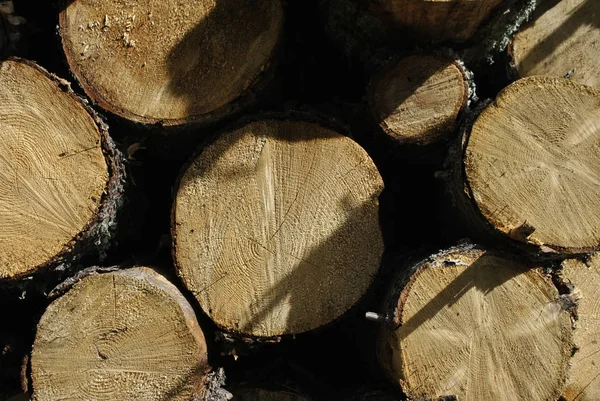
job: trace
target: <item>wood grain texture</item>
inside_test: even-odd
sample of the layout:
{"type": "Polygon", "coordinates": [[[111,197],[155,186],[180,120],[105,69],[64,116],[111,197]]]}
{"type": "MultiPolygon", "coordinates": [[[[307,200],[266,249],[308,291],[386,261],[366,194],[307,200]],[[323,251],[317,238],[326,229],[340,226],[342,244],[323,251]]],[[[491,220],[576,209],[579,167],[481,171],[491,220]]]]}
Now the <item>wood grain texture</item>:
{"type": "Polygon", "coordinates": [[[270,337],[307,331],[324,325],[339,317],[363,295],[378,270],[383,246],[378,220],[378,197],[384,185],[375,166],[365,151],[349,138],[312,122],[268,120],[252,123],[224,135],[203,150],[185,171],[180,181],[173,210],[174,258],[180,275],[207,314],[224,330],[257,337],[270,337]]]}
{"type": "Polygon", "coordinates": [[[481,23],[487,19],[496,6],[500,4],[503,0],[379,0],[371,1],[359,0],[367,4],[371,10],[396,27],[409,30],[418,35],[415,39],[465,41],[471,38],[481,23]]]}
{"type": "Polygon", "coordinates": [[[89,276],[76,283],[66,294],[51,303],[39,322],[31,358],[31,372],[34,400],[82,399],[91,400],[188,400],[202,395],[207,365],[206,343],[191,306],[173,285],[153,270],[143,267],[109,273],[89,276]]]}
{"type": "Polygon", "coordinates": [[[506,88],[499,94],[495,102],[482,111],[472,127],[465,150],[465,172],[471,196],[484,218],[498,231],[520,242],[561,253],[580,253],[597,249],[600,243],[600,211],[598,201],[600,194],[600,91],[561,78],[531,77],[520,80],[506,88]]]}
{"type": "Polygon", "coordinates": [[[74,238],[89,227],[98,214],[109,180],[109,169],[103,153],[101,133],[95,121],[80,101],[69,91],[60,87],[61,83],[43,70],[31,63],[13,59],[0,62],[0,132],[0,222],[0,278],[15,278],[29,273],[48,262],[66,249],[74,238]]]}
{"type": "Polygon", "coordinates": [[[545,75],[563,77],[567,76],[580,83],[600,88],[600,64],[598,60],[600,53],[600,2],[593,0],[547,0],[542,2],[532,17],[532,21],[527,25],[515,36],[511,49],[513,64],[519,76],[545,75]]]}
{"type": "Polygon", "coordinates": [[[571,314],[562,308],[559,294],[552,282],[537,269],[529,269],[519,262],[484,250],[457,248],[433,256],[417,266],[414,273],[396,298],[393,327],[385,330],[381,340],[381,361],[389,376],[412,399],[436,399],[441,396],[453,396],[462,401],[507,400],[555,401],[561,394],[566,383],[569,364],[573,350],[571,314]]]}
{"type": "Polygon", "coordinates": [[[79,0],[66,5],[60,16],[60,23],[63,45],[70,67],[89,97],[107,110],[136,122],[169,125],[208,120],[227,112],[226,106],[246,93],[267,69],[280,35],[283,16],[280,0],[260,0],[249,2],[245,0],[205,0],[179,1],[139,0],[128,2],[113,0],[79,0]]]}
{"type": "Polygon", "coordinates": [[[455,129],[458,116],[468,100],[469,88],[462,66],[451,59],[434,56],[417,55],[404,58],[386,67],[371,81],[368,99],[372,113],[384,131],[401,143],[407,143],[425,145],[437,142],[444,139],[455,129]]]}
{"type": "Polygon", "coordinates": [[[578,318],[574,335],[575,344],[578,348],[577,353],[574,355],[570,372],[568,385],[563,395],[567,401],[592,401],[600,399],[600,307],[599,303],[600,295],[600,255],[596,254],[586,264],[574,259],[563,262],[562,267],[562,278],[575,287],[573,293],[572,301],[577,302],[577,314],[578,318]]]}

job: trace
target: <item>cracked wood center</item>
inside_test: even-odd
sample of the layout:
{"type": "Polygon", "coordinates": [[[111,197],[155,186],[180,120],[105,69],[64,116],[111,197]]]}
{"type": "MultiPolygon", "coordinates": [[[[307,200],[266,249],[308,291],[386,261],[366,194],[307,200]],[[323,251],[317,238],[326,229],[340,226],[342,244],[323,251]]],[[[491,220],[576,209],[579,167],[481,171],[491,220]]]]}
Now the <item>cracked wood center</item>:
{"type": "Polygon", "coordinates": [[[328,324],[348,310],[366,291],[378,269],[383,246],[378,220],[378,197],[384,186],[377,169],[365,151],[351,139],[313,123],[269,120],[250,124],[226,134],[202,151],[182,176],[174,207],[174,254],[179,273],[187,287],[192,291],[207,314],[224,330],[260,337],[267,337],[304,332],[328,324]]]}

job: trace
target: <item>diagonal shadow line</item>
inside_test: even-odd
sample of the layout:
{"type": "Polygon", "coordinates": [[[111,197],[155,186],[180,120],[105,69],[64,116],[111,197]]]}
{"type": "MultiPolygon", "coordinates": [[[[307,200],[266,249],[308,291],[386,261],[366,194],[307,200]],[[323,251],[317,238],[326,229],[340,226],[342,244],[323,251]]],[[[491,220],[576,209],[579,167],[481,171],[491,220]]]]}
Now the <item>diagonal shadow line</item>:
{"type": "MultiPolygon", "coordinates": [[[[598,7],[595,0],[586,0],[573,12],[567,20],[550,35],[535,45],[521,61],[521,65],[537,65],[543,62],[547,54],[544,49],[550,48],[553,49],[559,46],[570,38],[579,27],[586,24],[600,29],[600,18],[595,11],[598,7]]],[[[542,3],[536,14],[537,19],[558,4],[561,0],[550,0],[542,3]]],[[[533,24],[537,23],[534,19],[533,24]]]]}
{"type": "Polygon", "coordinates": [[[416,313],[405,322],[401,323],[402,331],[402,337],[405,338],[409,336],[422,325],[433,318],[446,307],[450,307],[457,302],[472,289],[475,288],[485,294],[489,293],[498,287],[525,271],[518,269],[507,269],[503,271],[508,274],[483,274],[486,270],[493,269],[494,259],[498,259],[486,252],[461,273],[440,292],[416,313]]]}

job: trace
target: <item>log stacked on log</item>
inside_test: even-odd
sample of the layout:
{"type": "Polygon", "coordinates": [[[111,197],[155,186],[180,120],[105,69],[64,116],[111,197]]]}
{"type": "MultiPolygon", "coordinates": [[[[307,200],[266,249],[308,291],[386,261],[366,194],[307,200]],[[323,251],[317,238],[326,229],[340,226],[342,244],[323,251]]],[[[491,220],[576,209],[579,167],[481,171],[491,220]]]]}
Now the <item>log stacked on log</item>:
{"type": "Polygon", "coordinates": [[[11,59],[0,62],[0,167],[0,279],[16,279],[46,268],[64,265],[85,253],[106,250],[113,230],[123,187],[123,176],[120,155],[108,135],[105,125],[87,109],[83,102],[71,91],[67,82],[59,79],[32,63],[23,60],[11,59]]]}
{"type": "Polygon", "coordinates": [[[365,151],[352,140],[318,123],[269,119],[251,123],[224,135],[208,146],[191,163],[181,177],[173,210],[173,251],[176,267],[187,288],[195,295],[203,309],[222,330],[252,337],[265,338],[304,332],[324,326],[339,317],[357,302],[371,284],[379,266],[383,245],[378,219],[378,197],[384,187],[377,169],[365,151]]]}
{"type": "Polygon", "coordinates": [[[371,111],[374,117],[384,131],[399,142],[405,144],[427,145],[447,139],[456,127],[459,114],[466,105],[469,94],[469,87],[463,67],[456,60],[435,56],[409,56],[388,65],[371,81],[368,93],[368,99],[371,111]]]}
{"type": "Polygon", "coordinates": [[[436,255],[415,266],[408,275],[393,282],[386,312],[393,323],[382,332],[380,348],[380,360],[391,379],[396,382],[411,399],[435,399],[441,396],[455,396],[459,400],[482,400],[521,399],[546,401],[555,400],[561,395],[565,384],[573,351],[571,314],[563,308],[558,290],[542,271],[500,254],[471,247],[458,247],[436,255]]]}
{"type": "Polygon", "coordinates": [[[63,47],[70,67],[88,96],[106,110],[135,122],[150,124],[175,125],[188,123],[213,121],[235,111],[253,100],[252,90],[256,89],[270,64],[279,39],[282,26],[282,8],[279,0],[264,0],[249,2],[245,0],[204,1],[179,3],[159,0],[126,3],[112,0],[92,1],[67,2],[59,17],[63,47]]]}
{"type": "Polygon", "coordinates": [[[600,295],[600,255],[596,254],[585,263],[574,259],[563,262],[561,275],[566,284],[572,287],[573,295],[564,301],[571,305],[577,305],[577,320],[574,333],[574,342],[578,349],[572,360],[572,365],[568,385],[563,394],[564,398],[568,401],[592,401],[600,398],[600,381],[598,380],[600,372],[600,343],[598,339],[600,335],[600,309],[597,301],[600,295]]]}
{"type": "Polygon", "coordinates": [[[367,4],[368,8],[395,27],[405,29],[415,37],[421,39],[465,41],[471,38],[481,23],[487,19],[492,11],[500,4],[502,0],[379,0],[371,1],[359,0],[367,4]]]}
{"type": "MultiPolygon", "coordinates": [[[[230,128],[190,159],[162,165],[154,158],[141,167],[146,185],[160,174],[167,185],[155,189],[164,199],[146,219],[167,244],[170,207],[173,267],[183,282],[171,282],[147,267],[77,274],[51,294],[65,293],[50,304],[39,323],[29,365],[24,364],[36,400],[77,399],[122,400],[132,399],[225,401],[232,394],[217,388],[225,383],[222,369],[208,373],[208,347],[215,365],[240,369],[239,352],[227,356],[221,338],[250,344],[283,343],[269,347],[250,347],[254,354],[266,387],[248,387],[238,378],[231,390],[235,399],[303,401],[312,398],[367,400],[397,400],[401,388],[411,400],[469,400],[588,401],[600,398],[596,303],[600,257],[583,258],[600,246],[600,147],[600,91],[580,84],[595,85],[596,2],[576,0],[544,3],[533,23],[514,39],[512,55],[520,76],[538,73],[572,77],[526,77],[505,88],[487,108],[467,109],[471,83],[457,53],[439,48],[431,52],[453,56],[423,56],[413,43],[471,41],[456,46],[463,56],[490,46],[473,34],[496,7],[512,8],[513,0],[418,0],[331,0],[341,34],[362,55],[358,80],[338,63],[305,78],[313,90],[334,71],[350,89],[306,94],[303,98],[326,103],[341,115],[352,109],[364,137],[381,128],[396,144],[373,154],[394,153],[389,183],[404,182],[414,168],[409,153],[442,149],[464,120],[460,151],[449,156],[457,164],[452,188],[469,233],[483,232],[486,248],[464,245],[431,256],[405,271],[378,271],[384,248],[378,199],[385,185],[376,166],[390,167],[389,159],[372,160],[365,150],[328,121],[267,113],[230,128]],[[377,341],[355,333],[338,347],[353,360],[339,362],[334,373],[349,387],[339,394],[321,375],[327,368],[303,367],[287,353],[303,340],[320,358],[338,359],[329,344],[348,334],[348,328],[381,329],[377,341]],[[365,393],[355,381],[361,355],[377,356],[395,389],[369,382],[376,391],[365,393]],[[301,395],[270,385],[282,361],[313,387],[301,395]],[[368,314],[379,323],[355,321],[351,308],[384,299],[386,292],[367,290],[389,288],[383,313],[368,314]],[[199,305],[212,344],[207,344],[187,296],[199,305]],[[363,76],[385,58],[391,61],[375,76],[363,76]],[[345,316],[347,325],[331,324],[345,316]],[[167,195],[175,184],[174,202],[167,195]]],[[[68,65],[89,98],[108,111],[117,128],[123,117],[141,125],[125,125],[148,133],[148,124],[173,125],[216,121],[245,107],[266,84],[276,60],[283,26],[283,6],[279,0],[159,1],[63,0],[60,15],[61,38],[68,65]]],[[[102,122],[64,82],[27,61],[0,61],[0,279],[15,283],[44,268],[59,268],[88,252],[106,249],[122,190],[121,160],[102,122]]],[[[416,232],[404,219],[408,213],[421,223],[435,211],[418,201],[429,195],[425,183],[395,189],[394,196],[418,199],[406,207],[396,198],[397,225],[410,236],[416,232]]],[[[486,83],[487,74],[476,81],[493,98],[509,82],[486,83]]],[[[126,247],[111,255],[117,262],[139,258],[126,247]]],[[[304,39],[290,28],[287,45],[296,46],[304,39]]],[[[0,308],[1,331],[15,324],[0,308]]],[[[0,362],[23,360],[16,351],[7,359],[0,348],[0,362]]],[[[311,53],[310,45],[290,58],[298,61],[311,53]]],[[[417,252],[402,248],[402,265],[417,252]]],[[[389,253],[400,253],[398,242],[387,241],[389,253]]],[[[154,259],[156,240],[145,245],[154,259]]],[[[298,101],[282,87],[283,100],[298,101]]],[[[490,56],[481,50],[472,60],[490,56]]],[[[308,69],[294,64],[299,76],[308,69]]],[[[507,43],[512,28],[504,27],[507,43]]],[[[15,386],[0,397],[18,392],[15,386]]],[[[425,247],[441,246],[435,239],[425,247]]]]}
{"type": "Polygon", "coordinates": [[[545,75],[571,78],[580,83],[600,88],[600,65],[597,60],[600,53],[600,2],[592,0],[563,0],[543,2],[533,15],[532,21],[515,36],[511,49],[514,67],[519,76],[545,75]]]}
{"type": "Polygon", "coordinates": [[[464,172],[466,181],[458,191],[465,189],[479,215],[496,231],[520,243],[530,245],[547,254],[562,254],[583,253],[597,250],[600,244],[600,209],[597,201],[600,197],[600,150],[597,145],[600,134],[599,116],[600,91],[561,78],[531,77],[519,80],[502,91],[493,104],[484,109],[477,118],[465,140],[464,172]]]}
{"type": "Polygon", "coordinates": [[[204,395],[207,376],[207,348],[203,333],[198,324],[193,309],[176,287],[150,268],[142,267],[108,273],[87,276],[77,283],[65,294],[50,304],[39,323],[31,359],[31,375],[35,400],[79,399],[111,400],[191,400],[204,395]]]}

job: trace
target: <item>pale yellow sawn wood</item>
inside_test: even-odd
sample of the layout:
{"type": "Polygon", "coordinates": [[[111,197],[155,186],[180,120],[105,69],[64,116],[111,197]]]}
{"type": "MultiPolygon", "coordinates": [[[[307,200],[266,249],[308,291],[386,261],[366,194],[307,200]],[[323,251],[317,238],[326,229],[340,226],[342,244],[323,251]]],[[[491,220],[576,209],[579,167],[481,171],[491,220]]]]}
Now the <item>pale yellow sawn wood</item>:
{"type": "Polygon", "coordinates": [[[222,136],[202,151],[182,176],[174,206],[174,255],[180,276],[209,316],[220,326],[227,330],[259,337],[267,337],[304,332],[324,325],[336,319],[357,302],[372,282],[379,266],[383,245],[378,219],[378,197],[384,186],[377,169],[365,151],[351,139],[314,123],[268,120],[252,123],[222,136]]]}

